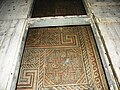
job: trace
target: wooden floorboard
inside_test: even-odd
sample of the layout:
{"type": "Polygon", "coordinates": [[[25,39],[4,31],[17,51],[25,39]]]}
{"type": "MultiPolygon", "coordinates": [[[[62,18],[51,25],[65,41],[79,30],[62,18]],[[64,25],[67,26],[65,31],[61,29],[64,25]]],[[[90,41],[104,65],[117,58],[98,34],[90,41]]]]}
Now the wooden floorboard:
{"type": "MultiPolygon", "coordinates": [[[[110,1],[104,0],[105,4],[99,4],[103,2],[99,1],[101,2],[97,1],[93,1],[95,2],[93,3],[88,2],[88,6],[91,13],[92,12],[93,15],[92,16],[99,30],[99,35],[100,33],[101,38],[103,41],[104,46],[105,46],[107,54],[106,52],[106,54],[108,58],[110,65],[110,66],[113,71],[113,72],[112,79],[114,75],[114,79],[115,77],[117,84],[116,82],[117,87],[119,87],[120,83],[120,75],[119,71],[120,73],[120,68],[118,64],[120,64],[120,57],[119,53],[120,49],[119,45],[120,39],[119,40],[120,36],[119,37],[120,33],[119,34],[120,27],[120,2],[118,1],[114,1],[108,2],[110,1]]],[[[117,89],[116,87],[112,87],[116,90],[117,89]]]]}
{"type": "Polygon", "coordinates": [[[29,15],[32,5],[33,1],[32,3],[33,0],[5,0],[1,3],[0,8],[0,20],[5,20],[12,19],[10,20],[15,19],[20,19],[27,18],[29,15]]]}
{"type": "Polygon", "coordinates": [[[109,23],[105,23],[103,24],[99,24],[99,27],[102,35],[105,42],[106,48],[107,48],[110,59],[112,66],[115,71],[116,78],[117,76],[118,78],[118,82],[120,82],[120,76],[119,78],[120,74],[120,65],[119,67],[120,61],[120,46],[119,48],[120,44],[120,40],[119,42],[120,38],[120,30],[119,32],[120,27],[120,23],[113,23],[107,24],[109,23]]]}
{"type": "MultiPolygon", "coordinates": [[[[20,20],[12,20],[4,21],[0,21],[1,22],[4,24],[0,25],[1,28],[0,29],[4,31],[0,32],[1,35],[2,33],[2,36],[0,46],[0,72],[1,70],[0,78],[1,76],[0,81],[0,90],[10,90],[11,86],[14,81],[14,76],[15,78],[14,73],[16,72],[15,70],[17,66],[15,65],[19,62],[20,64],[20,61],[19,61],[21,57],[22,52],[21,47],[25,46],[21,44],[25,41],[23,39],[25,32],[26,22],[25,24],[26,20],[24,19],[20,20]]],[[[19,71],[19,68],[16,70],[19,71]]],[[[14,87],[15,89],[15,84],[14,87]]],[[[16,80],[15,81],[16,83],[16,80]]]]}

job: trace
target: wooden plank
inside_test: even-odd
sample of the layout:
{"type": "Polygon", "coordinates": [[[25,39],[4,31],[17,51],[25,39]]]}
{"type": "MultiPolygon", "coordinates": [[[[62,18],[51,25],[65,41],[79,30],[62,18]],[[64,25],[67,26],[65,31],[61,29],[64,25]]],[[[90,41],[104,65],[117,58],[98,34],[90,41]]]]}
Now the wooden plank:
{"type": "Polygon", "coordinates": [[[0,0],[0,7],[1,5],[3,1],[4,0],[0,0]]]}
{"type": "Polygon", "coordinates": [[[96,41],[99,52],[101,57],[101,61],[103,65],[105,72],[109,87],[110,87],[110,90],[118,90],[117,83],[116,83],[114,75],[111,67],[110,64],[108,57],[106,53],[107,53],[104,46],[103,39],[102,40],[101,35],[98,29],[98,28],[95,23],[93,19],[91,21],[91,25],[94,36],[96,41]]]}
{"type": "Polygon", "coordinates": [[[4,24],[2,25],[3,27],[1,28],[7,28],[6,31],[6,35],[4,36],[4,40],[2,42],[0,49],[0,73],[1,71],[0,78],[0,90],[10,90],[14,75],[16,66],[17,63],[21,61],[19,61],[20,59],[18,58],[22,57],[20,55],[21,52],[22,54],[21,49],[21,45],[24,33],[25,33],[25,29],[26,21],[25,19],[20,19],[22,20],[15,20],[5,21],[4,24]],[[8,25],[3,25],[6,24],[8,25]]]}
{"type": "Polygon", "coordinates": [[[93,12],[96,16],[97,17],[103,18],[101,17],[106,18],[119,17],[120,19],[120,6],[103,6],[105,7],[101,6],[94,6],[91,8],[93,12]]]}
{"type": "Polygon", "coordinates": [[[22,54],[23,46],[24,48],[25,36],[27,35],[25,35],[27,31],[25,29],[26,23],[27,25],[26,19],[28,16],[31,9],[32,4],[33,0],[0,0],[0,70],[1,74],[0,75],[0,90],[14,90],[16,86],[17,78],[20,65],[21,58],[22,54]],[[24,37],[24,41],[23,39],[24,37]]]}
{"type": "Polygon", "coordinates": [[[95,16],[95,19],[96,17],[98,21],[101,22],[120,22],[120,6],[95,6],[91,7],[92,14],[93,12],[95,16]]]}
{"type": "Polygon", "coordinates": [[[118,0],[84,0],[87,1],[89,4],[89,6],[96,6],[94,5],[100,6],[113,5],[120,5],[120,1],[118,0]]]}
{"type": "Polygon", "coordinates": [[[114,69],[117,76],[116,79],[117,77],[120,84],[120,30],[119,32],[120,27],[120,23],[102,23],[104,24],[99,24],[99,27],[102,35],[105,42],[106,47],[108,51],[109,57],[110,55],[111,62],[113,66],[113,70],[114,69]]]}
{"type": "MultiPolygon", "coordinates": [[[[120,3],[120,2],[102,2],[104,1],[98,2],[91,2],[91,0],[90,0],[86,1],[86,0],[85,1],[85,3],[89,10],[89,14],[90,16],[93,20],[92,21],[96,24],[91,23],[91,26],[92,24],[94,28],[97,24],[98,23],[102,23],[104,22],[110,24],[108,23],[116,22],[120,22],[119,13],[119,8],[118,11],[118,17],[117,15],[115,16],[111,16],[113,15],[109,16],[110,15],[108,14],[108,16],[104,15],[107,14],[102,12],[102,10],[104,11],[107,10],[108,12],[106,13],[109,13],[110,13],[109,10],[111,10],[104,7],[111,7],[115,8],[116,6],[119,7],[120,3]],[[93,9],[95,8],[97,8],[94,12],[93,9]],[[105,9],[103,9],[100,10],[101,7],[105,9]],[[98,16],[100,17],[97,17],[98,16]]],[[[120,75],[116,76],[118,77],[114,76],[114,74],[112,73],[114,73],[111,68],[112,67],[108,65],[111,65],[108,63],[110,63],[108,59],[109,59],[106,53],[106,49],[104,52],[104,48],[105,50],[103,43],[99,43],[97,38],[96,40],[98,44],[97,44],[100,48],[100,46],[103,47],[99,49],[103,64],[105,71],[107,76],[106,76],[108,81],[109,87],[110,85],[110,90],[118,90],[118,87],[115,78],[120,77],[120,75]],[[106,61],[106,65],[105,63],[106,61]]],[[[101,36],[99,32],[98,33],[95,37],[100,37],[98,36],[102,37],[100,40],[103,41],[102,38],[104,39],[104,37],[101,36]]],[[[97,29],[94,31],[92,32],[96,32],[98,31],[97,29]]],[[[113,14],[114,12],[116,13],[115,9],[114,11],[113,9],[113,14]]],[[[115,61],[111,59],[113,62],[115,61]]],[[[116,29],[119,30],[119,29],[120,28],[116,29]]],[[[101,28],[100,30],[102,30],[101,28]]],[[[107,46],[109,46],[108,44],[107,46]]],[[[95,0],[92,0],[93,1],[95,0]]],[[[106,28],[105,29],[106,31],[106,28]]],[[[95,36],[95,33],[94,34],[95,36]]]]}
{"type": "Polygon", "coordinates": [[[120,5],[120,2],[116,2],[112,1],[114,2],[103,2],[105,3],[101,2],[96,2],[90,5],[93,6],[116,6],[120,5]]]}
{"type": "Polygon", "coordinates": [[[6,21],[0,21],[0,48],[2,44],[7,33],[7,31],[9,27],[8,27],[10,24],[10,22],[6,21]]]}
{"type": "Polygon", "coordinates": [[[0,20],[13,19],[27,18],[27,17],[29,14],[32,4],[33,0],[3,0],[5,1],[1,3],[0,10],[0,20]]]}
{"type": "Polygon", "coordinates": [[[80,25],[91,24],[89,23],[90,19],[90,17],[89,19],[87,15],[81,15],[83,16],[79,15],[81,16],[61,16],[51,17],[37,18],[32,18],[27,21],[29,21],[28,25],[29,23],[29,27],[41,27],[54,26],[58,26],[73,25],[80,25]]]}

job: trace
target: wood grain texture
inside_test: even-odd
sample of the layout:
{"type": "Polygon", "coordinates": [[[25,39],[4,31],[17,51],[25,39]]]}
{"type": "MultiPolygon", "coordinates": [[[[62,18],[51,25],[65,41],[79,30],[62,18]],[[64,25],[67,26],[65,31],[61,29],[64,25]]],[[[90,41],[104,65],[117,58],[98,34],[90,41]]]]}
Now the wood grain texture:
{"type": "Polygon", "coordinates": [[[14,75],[17,62],[18,62],[20,53],[23,53],[19,51],[21,51],[21,47],[23,36],[25,32],[25,21],[23,18],[22,20],[18,20],[4,21],[4,22],[2,21],[0,22],[3,22],[3,25],[0,27],[2,27],[1,30],[3,31],[2,34],[4,31],[4,27],[5,29],[6,27],[5,32],[2,36],[2,38],[0,46],[0,73],[1,71],[0,78],[1,76],[0,81],[0,90],[10,90],[11,84],[13,79],[13,75],[14,75]]]}
{"type": "MultiPolygon", "coordinates": [[[[120,31],[119,33],[120,27],[120,1],[118,0],[86,0],[86,5],[88,8],[91,18],[98,30],[94,32],[98,32],[100,36],[103,43],[102,43],[104,48],[106,52],[107,53],[105,53],[108,59],[109,60],[105,59],[106,64],[108,64],[107,66],[109,69],[111,75],[109,76],[113,79],[114,78],[116,78],[117,83],[113,81],[112,83],[114,83],[113,88],[111,85],[110,88],[112,90],[118,90],[118,88],[120,84],[120,78],[119,80],[120,74],[120,66],[119,68],[120,61],[119,63],[120,59],[119,51],[120,45],[119,46],[120,38],[119,40],[120,31]],[[118,87],[115,86],[118,85],[118,87]],[[110,68],[111,66],[111,70],[110,68]],[[112,73],[111,71],[112,69],[112,73]]],[[[112,81],[107,82],[110,84],[111,82],[112,81]]]]}
{"type": "Polygon", "coordinates": [[[0,9],[0,20],[14,19],[27,18],[28,15],[31,9],[30,8],[32,5],[32,1],[34,0],[8,0],[1,2],[0,9]]]}
{"type": "Polygon", "coordinates": [[[101,33],[104,39],[106,46],[106,47],[108,51],[108,53],[110,57],[113,67],[118,78],[119,83],[120,81],[120,40],[119,42],[120,38],[120,30],[119,32],[120,27],[120,23],[113,23],[107,24],[109,23],[105,23],[103,24],[99,24],[99,27],[101,31],[101,33]]]}
{"type": "Polygon", "coordinates": [[[26,19],[28,16],[32,6],[33,0],[0,0],[0,73],[1,71],[0,78],[0,90],[14,90],[16,86],[18,72],[19,70],[20,61],[21,61],[22,52],[24,45],[25,39],[25,34],[27,31],[25,29],[27,23],[26,19]]]}
{"type": "Polygon", "coordinates": [[[120,1],[118,0],[84,0],[88,2],[86,3],[89,3],[90,7],[91,6],[97,5],[99,6],[103,5],[101,6],[108,5],[120,5],[120,1]]]}
{"type": "Polygon", "coordinates": [[[108,6],[95,6],[91,7],[92,13],[94,13],[95,17],[96,18],[97,18],[99,22],[120,22],[120,5],[116,6],[117,5],[110,5],[108,6]]]}
{"type": "Polygon", "coordinates": [[[83,16],[79,15],[80,16],[73,15],[75,16],[62,16],[50,17],[36,18],[32,18],[28,19],[29,28],[30,27],[43,27],[54,26],[58,26],[73,25],[86,25],[90,24],[90,17],[89,19],[87,15],[81,15],[83,16]]]}

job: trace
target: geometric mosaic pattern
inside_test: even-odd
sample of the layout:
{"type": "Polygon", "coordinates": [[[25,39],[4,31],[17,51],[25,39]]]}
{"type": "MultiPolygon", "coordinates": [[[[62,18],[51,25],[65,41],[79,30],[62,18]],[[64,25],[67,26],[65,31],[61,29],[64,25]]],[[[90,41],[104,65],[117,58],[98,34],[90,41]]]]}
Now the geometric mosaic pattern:
{"type": "Polygon", "coordinates": [[[30,90],[37,90],[36,86],[37,84],[37,80],[38,70],[36,69],[24,69],[21,71],[21,75],[22,77],[20,79],[18,86],[18,90],[20,89],[21,90],[27,90],[25,89],[30,90]],[[27,87],[27,88],[26,89],[26,87],[27,87]]]}
{"type": "Polygon", "coordinates": [[[77,28],[71,29],[71,27],[60,27],[58,28],[43,28],[45,29],[41,28],[35,29],[30,29],[29,31],[27,40],[26,45],[28,47],[36,47],[45,48],[54,47],[52,48],[59,47],[69,47],[67,46],[71,47],[75,46],[74,47],[78,46],[78,37],[77,37],[78,35],[77,28]]]}
{"type": "Polygon", "coordinates": [[[17,90],[108,90],[108,89],[104,73],[101,65],[99,56],[96,47],[95,43],[90,26],[69,26],[67,27],[58,27],[44,28],[30,29],[29,32],[23,57],[18,81],[17,86],[17,90]]]}
{"type": "Polygon", "coordinates": [[[86,15],[86,12],[84,6],[82,2],[82,0],[35,0],[34,8],[33,9],[32,18],[39,17],[43,17],[56,16],[60,16],[75,15],[86,15]]]}

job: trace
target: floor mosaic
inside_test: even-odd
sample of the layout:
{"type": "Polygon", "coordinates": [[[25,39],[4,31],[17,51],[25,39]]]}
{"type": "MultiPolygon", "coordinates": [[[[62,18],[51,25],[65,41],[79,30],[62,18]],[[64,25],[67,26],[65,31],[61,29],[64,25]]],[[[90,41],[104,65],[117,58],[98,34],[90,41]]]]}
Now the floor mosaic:
{"type": "Polygon", "coordinates": [[[86,15],[86,12],[84,6],[82,2],[82,0],[35,0],[35,2],[32,15],[33,18],[38,17],[43,17],[56,16],[60,16],[75,15],[86,15]]]}
{"type": "Polygon", "coordinates": [[[108,89],[105,77],[100,60],[93,36],[90,26],[67,26],[65,27],[56,27],[29,29],[28,37],[27,37],[25,49],[23,56],[17,87],[17,90],[108,90],[108,89]]]}

